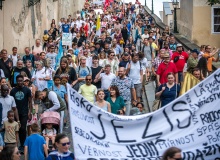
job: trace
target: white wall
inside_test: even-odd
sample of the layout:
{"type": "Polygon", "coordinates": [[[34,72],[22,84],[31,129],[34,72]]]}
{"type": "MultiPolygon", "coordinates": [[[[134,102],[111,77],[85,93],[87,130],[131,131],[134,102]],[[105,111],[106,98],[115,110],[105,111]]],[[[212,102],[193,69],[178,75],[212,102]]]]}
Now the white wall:
{"type": "Polygon", "coordinates": [[[28,0],[7,0],[3,2],[3,8],[0,12],[0,49],[4,48],[8,50],[8,53],[10,53],[13,46],[18,47],[18,52],[23,53],[25,47],[31,47],[34,43],[37,38],[42,39],[43,31],[50,28],[51,19],[55,19],[57,24],[61,17],[66,17],[70,14],[74,16],[76,11],[81,9],[84,5],[85,0],[60,0],[53,2],[53,0],[41,0],[41,2],[32,7],[27,7],[28,3],[28,0]]]}

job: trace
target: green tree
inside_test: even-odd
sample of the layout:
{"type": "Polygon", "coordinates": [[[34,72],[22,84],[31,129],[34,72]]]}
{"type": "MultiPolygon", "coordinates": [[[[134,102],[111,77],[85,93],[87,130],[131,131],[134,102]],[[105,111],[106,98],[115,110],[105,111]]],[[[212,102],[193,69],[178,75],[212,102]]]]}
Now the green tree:
{"type": "Polygon", "coordinates": [[[216,4],[220,4],[220,0],[209,0],[207,1],[208,5],[212,5],[211,6],[216,4]]]}

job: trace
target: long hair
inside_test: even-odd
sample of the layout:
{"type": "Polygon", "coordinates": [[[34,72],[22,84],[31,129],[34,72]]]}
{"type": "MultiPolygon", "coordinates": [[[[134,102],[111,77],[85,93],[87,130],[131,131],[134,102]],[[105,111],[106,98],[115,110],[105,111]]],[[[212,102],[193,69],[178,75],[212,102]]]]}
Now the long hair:
{"type": "Polygon", "coordinates": [[[168,160],[168,156],[170,158],[173,158],[176,153],[180,153],[181,151],[182,150],[176,147],[171,147],[169,148],[164,152],[162,160],[168,160]]]}
{"type": "Polygon", "coordinates": [[[16,146],[14,145],[8,145],[3,148],[3,149],[0,153],[0,159],[3,160],[13,160],[13,154],[16,146]]]}
{"type": "Polygon", "coordinates": [[[201,57],[199,61],[198,60],[198,64],[196,68],[199,68],[200,72],[202,73],[204,78],[207,77],[207,71],[208,73],[207,64],[207,59],[205,57],[201,57]]]}
{"type": "Polygon", "coordinates": [[[70,70],[69,64],[68,63],[68,59],[66,57],[62,57],[60,61],[60,66],[58,70],[58,74],[62,74],[63,72],[62,68],[61,67],[61,63],[66,63],[67,66],[66,67],[64,71],[64,73],[68,73],[70,70]]]}
{"type": "Polygon", "coordinates": [[[112,86],[111,85],[110,90],[115,90],[116,92],[116,97],[120,96],[120,93],[117,86],[112,86]]]}

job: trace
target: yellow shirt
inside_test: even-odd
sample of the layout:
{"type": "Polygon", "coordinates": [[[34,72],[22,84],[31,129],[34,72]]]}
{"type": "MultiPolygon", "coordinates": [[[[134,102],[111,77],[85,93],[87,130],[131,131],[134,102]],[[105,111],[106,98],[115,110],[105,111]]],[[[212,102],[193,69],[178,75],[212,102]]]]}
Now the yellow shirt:
{"type": "Polygon", "coordinates": [[[155,51],[156,50],[158,49],[158,47],[154,42],[151,44],[155,51]]]}
{"type": "Polygon", "coordinates": [[[82,85],[81,85],[78,92],[87,100],[93,104],[95,101],[95,95],[97,94],[97,90],[96,86],[92,85],[92,84],[88,86],[89,85],[84,84],[82,85]]]}

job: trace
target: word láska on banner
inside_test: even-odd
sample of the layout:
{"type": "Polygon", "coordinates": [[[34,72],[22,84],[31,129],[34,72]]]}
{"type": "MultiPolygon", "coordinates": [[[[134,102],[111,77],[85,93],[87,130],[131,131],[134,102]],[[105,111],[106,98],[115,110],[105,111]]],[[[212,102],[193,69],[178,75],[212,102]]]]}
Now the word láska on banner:
{"type": "Polygon", "coordinates": [[[122,116],[109,113],[92,104],[79,94],[69,85],[67,86],[68,94],[69,109],[73,142],[76,159],[81,160],[159,160],[166,149],[173,146],[182,149],[182,156],[184,160],[215,160],[220,158],[220,87],[220,69],[219,69],[203,81],[169,104],[155,112],[143,115],[133,116],[122,116]]]}

